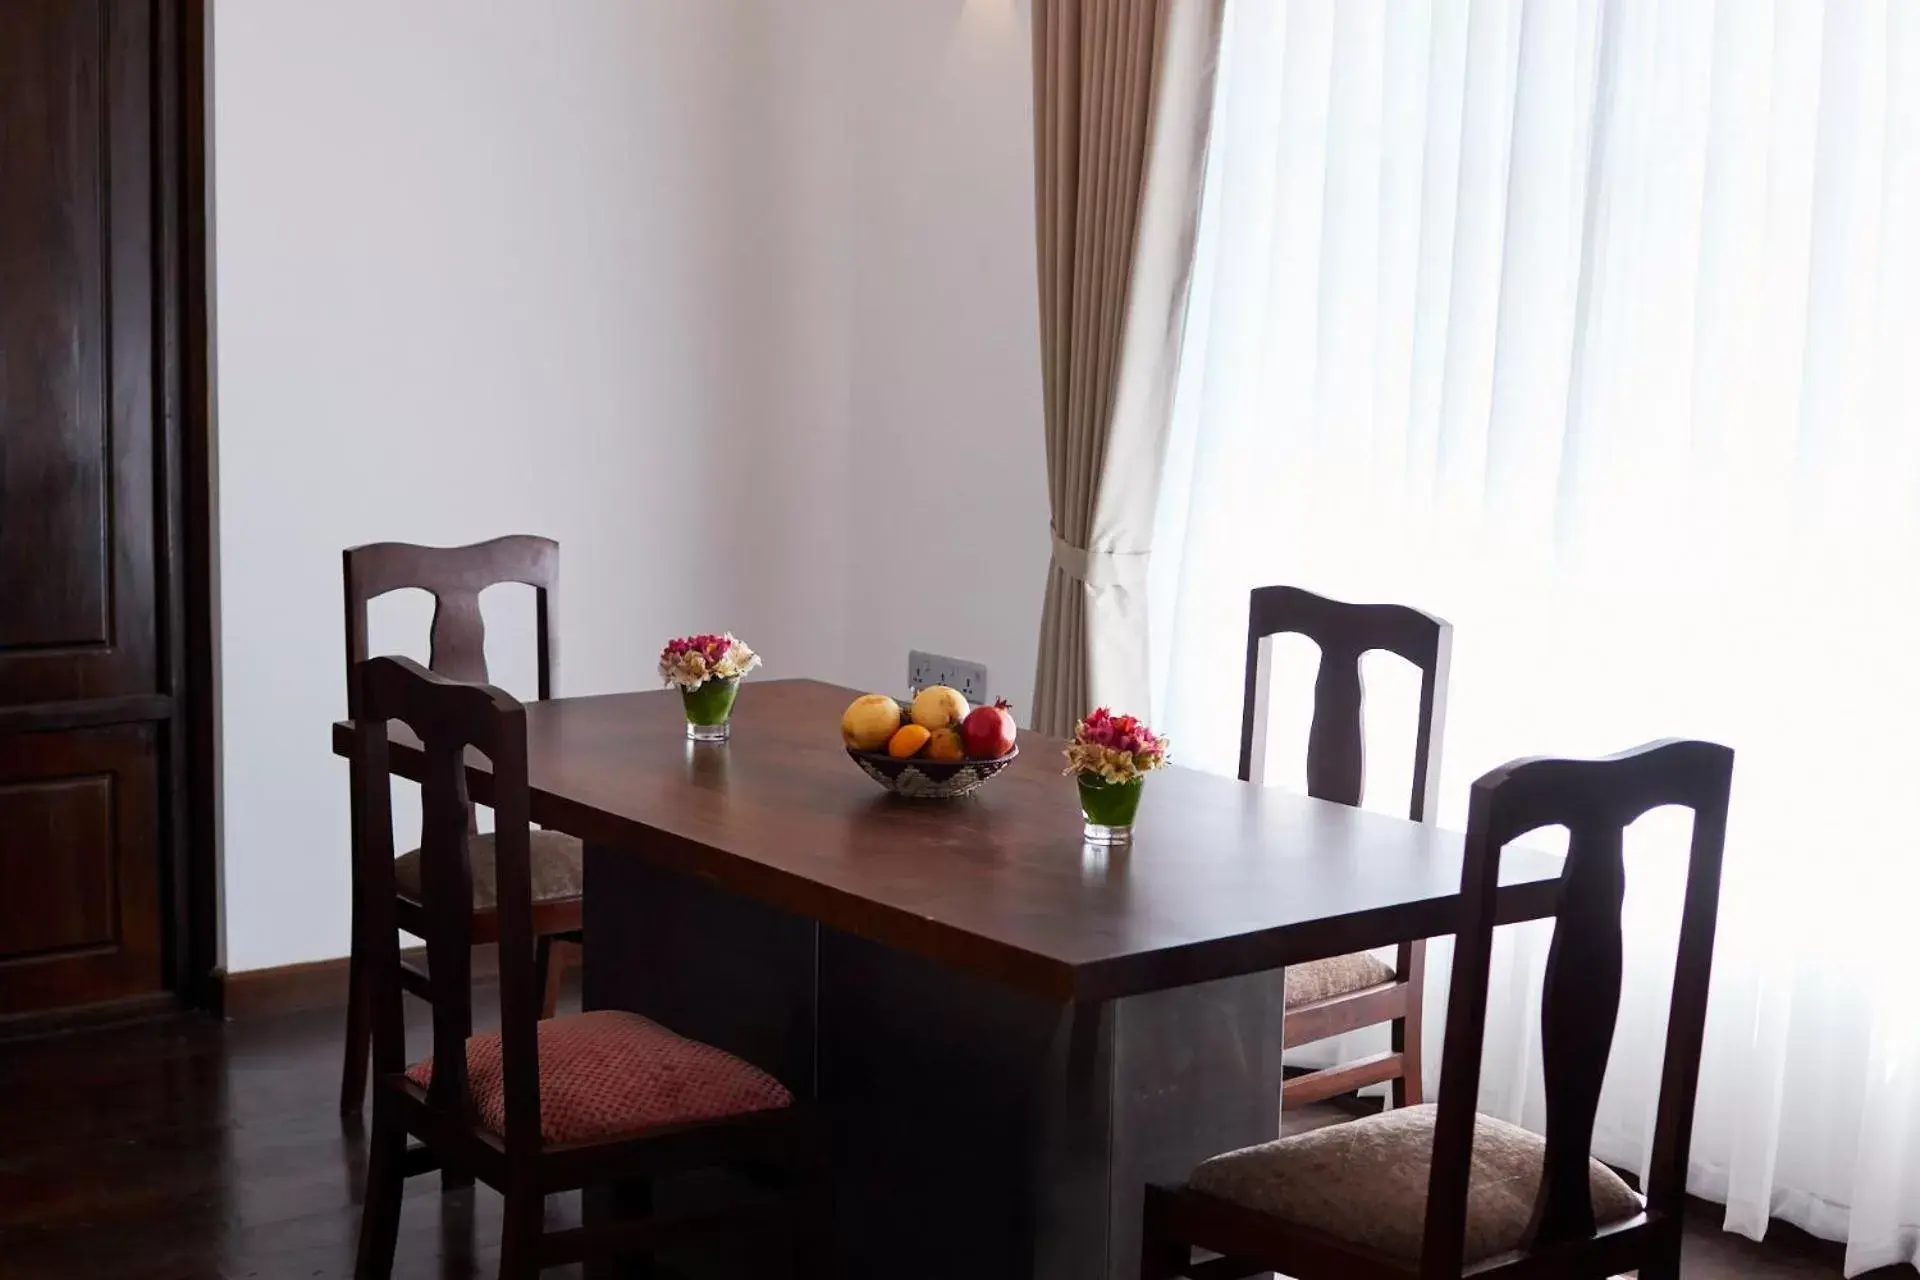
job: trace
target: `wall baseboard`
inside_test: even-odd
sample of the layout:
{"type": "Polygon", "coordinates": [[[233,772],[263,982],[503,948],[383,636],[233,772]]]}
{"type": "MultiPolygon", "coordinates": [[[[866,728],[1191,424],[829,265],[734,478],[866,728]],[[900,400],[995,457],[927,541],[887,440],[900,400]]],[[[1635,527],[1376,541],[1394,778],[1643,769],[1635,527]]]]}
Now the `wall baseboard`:
{"type": "Polygon", "coordinates": [[[149,1021],[178,1016],[182,1010],[181,1002],[173,993],[159,992],[100,1003],[0,1016],[0,1041],[10,1041],[149,1021]]]}
{"type": "MultiPolygon", "coordinates": [[[[348,989],[348,959],[344,957],[215,975],[215,1013],[230,1020],[322,1009],[345,1009],[348,989]]],[[[497,975],[497,949],[491,944],[475,947],[471,967],[475,978],[490,978],[497,975]]],[[[416,963],[424,963],[425,947],[404,948],[402,956],[416,963]]]]}

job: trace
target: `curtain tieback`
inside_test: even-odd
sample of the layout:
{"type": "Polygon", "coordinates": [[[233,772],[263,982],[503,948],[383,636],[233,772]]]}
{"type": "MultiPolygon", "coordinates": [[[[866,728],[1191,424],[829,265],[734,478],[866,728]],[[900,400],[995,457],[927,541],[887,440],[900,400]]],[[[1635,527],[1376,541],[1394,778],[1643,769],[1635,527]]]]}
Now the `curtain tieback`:
{"type": "Polygon", "coordinates": [[[1149,551],[1135,551],[1091,550],[1074,546],[1062,539],[1056,529],[1052,535],[1052,563],[1069,577],[1092,587],[1120,587],[1141,591],[1146,588],[1149,551]]]}

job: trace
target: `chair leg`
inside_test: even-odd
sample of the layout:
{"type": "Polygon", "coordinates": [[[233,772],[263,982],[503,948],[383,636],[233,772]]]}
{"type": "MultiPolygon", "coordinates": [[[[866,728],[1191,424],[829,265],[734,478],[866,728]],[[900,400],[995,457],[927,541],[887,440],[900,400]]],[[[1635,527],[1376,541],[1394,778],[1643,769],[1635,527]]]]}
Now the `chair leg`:
{"type": "Polygon", "coordinates": [[[1656,1251],[1654,1256],[1642,1262],[1636,1272],[1640,1280],[1680,1280],[1682,1273],[1680,1264],[1681,1244],[1679,1233],[1674,1231],[1672,1244],[1662,1244],[1656,1251]]]}
{"type": "Polygon", "coordinates": [[[386,1280],[392,1273],[404,1187],[403,1161],[407,1135],[392,1104],[376,1098],[355,1273],[356,1280],[386,1280]]]}
{"type": "Polygon", "coordinates": [[[545,1017],[552,1017],[556,1013],[565,975],[569,968],[579,966],[579,953],[575,943],[557,937],[552,943],[552,949],[544,995],[545,1017]]]}
{"type": "Polygon", "coordinates": [[[829,1168],[823,1155],[816,1153],[814,1158],[801,1162],[792,1192],[794,1202],[793,1271],[796,1280],[832,1280],[836,1275],[834,1241],[834,1207],[829,1168]]]}
{"type": "Polygon", "coordinates": [[[371,1051],[371,1025],[370,992],[366,973],[367,959],[359,942],[356,928],[348,965],[348,987],[344,1053],[339,1111],[342,1117],[360,1116],[364,1104],[371,1051]]]}
{"type": "Polygon", "coordinates": [[[1391,1049],[1401,1056],[1402,1074],[1392,1082],[1392,1104],[1395,1109],[1422,1104],[1424,1100],[1423,1077],[1423,1034],[1426,948],[1424,940],[1401,944],[1396,957],[1396,972],[1406,988],[1405,1015],[1391,1023],[1391,1049]]]}
{"type": "Polygon", "coordinates": [[[1392,1021],[1391,1032],[1393,1049],[1401,1057],[1401,1073],[1391,1081],[1391,1105],[1396,1110],[1422,1104],[1424,1100],[1422,1054],[1417,1012],[1413,1017],[1392,1021]]]}
{"type": "MultiPolygon", "coordinates": [[[[570,970],[583,976],[584,966],[584,944],[577,935],[562,938],[557,942],[559,962],[563,974],[570,970]]],[[[556,1001],[562,984],[557,978],[554,984],[556,1001]]]]}
{"type": "Polygon", "coordinates": [[[1157,1189],[1149,1188],[1143,1219],[1139,1280],[1178,1280],[1186,1275],[1192,1258],[1191,1247],[1173,1236],[1167,1231],[1157,1189]]]}
{"type": "Polygon", "coordinates": [[[478,1243],[475,1196],[449,1198],[442,1195],[439,1205],[439,1227],[440,1255],[443,1260],[461,1258],[470,1259],[476,1255],[478,1243]]]}
{"type": "MultiPolygon", "coordinates": [[[[640,1221],[651,1217],[654,1211],[653,1184],[651,1180],[642,1178],[623,1181],[616,1185],[613,1193],[617,1221],[621,1222],[640,1221]]],[[[657,1280],[659,1272],[653,1251],[629,1254],[611,1260],[617,1267],[621,1280],[657,1280]]]]}
{"type": "Polygon", "coordinates": [[[536,1190],[510,1186],[504,1194],[502,1243],[499,1273],[500,1280],[533,1280],[540,1272],[538,1257],[544,1229],[544,1196],[536,1190]]]}
{"type": "Polygon", "coordinates": [[[1149,1238],[1143,1240],[1140,1268],[1140,1280],[1175,1280],[1186,1275],[1191,1252],[1187,1246],[1172,1242],[1149,1238]]]}
{"type": "Polygon", "coordinates": [[[551,1019],[556,1013],[561,976],[564,970],[564,953],[557,957],[555,953],[555,940],[553,936],[543,934],[536,939],[535,968],[535,987],[543,992],[541,1019],[551,1019]]]}

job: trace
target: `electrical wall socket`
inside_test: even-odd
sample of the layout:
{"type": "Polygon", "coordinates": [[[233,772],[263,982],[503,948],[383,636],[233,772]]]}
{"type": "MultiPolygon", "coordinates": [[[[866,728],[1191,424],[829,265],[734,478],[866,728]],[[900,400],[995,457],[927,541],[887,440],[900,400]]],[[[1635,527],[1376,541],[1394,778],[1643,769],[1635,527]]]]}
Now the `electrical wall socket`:
{"type": "Polygon", "coordinates": [[[915,650],[909,652],[908,673],[908,686],[910,694],[931,686],[943,685],[956,689],[972,704],[980,704],[988,700],[986,668],[983,664],[915,650]]]}

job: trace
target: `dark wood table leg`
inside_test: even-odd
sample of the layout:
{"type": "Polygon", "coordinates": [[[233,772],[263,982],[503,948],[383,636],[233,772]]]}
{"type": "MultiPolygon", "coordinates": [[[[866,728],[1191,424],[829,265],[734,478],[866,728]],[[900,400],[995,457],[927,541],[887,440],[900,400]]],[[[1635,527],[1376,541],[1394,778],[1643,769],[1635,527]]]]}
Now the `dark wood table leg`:
{"type": "Polygon", "coordinates": [[[1274,1137],[1279,1129],[1281,984],[1277,975],[1235,979],[1103,1003],[1062,1005],[1041,1001],[850,936],[827,931],[822,936],[820,967],[820,1082],[836,1137],[838,1180],[851,1276],[904,1275],[900,1260],[912,1258],[911,1273],[931,1277],[1019,1276],[1059,1280],[1132,1280],[1137,1275],[1141,1199],[1147,1181],[1179,1180],[1207,1155],[1274,1137]]]}
{"type": "Polygon", "coordinates": [[[629,1008],[747,1058],[821,1101],[832,1133],[842,1275],[860,1278],[1130,1280],[1137,1274],[1140,1204],[1145,1183],[1179,1179],[1206,1155],[1274,1137],[1279,1127],[1282,977],[1276,972],[1100,1003],[1049,1002],[766,908],[612,850],[588,849],[586,996],[588,1006],[629,1008]]]}

